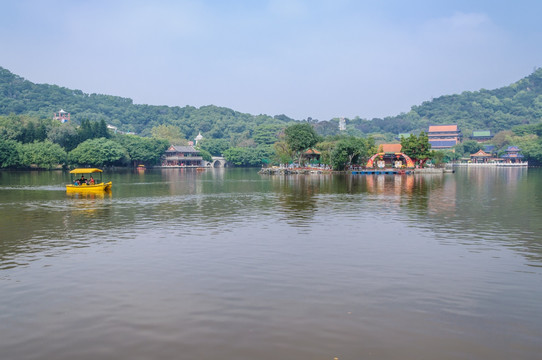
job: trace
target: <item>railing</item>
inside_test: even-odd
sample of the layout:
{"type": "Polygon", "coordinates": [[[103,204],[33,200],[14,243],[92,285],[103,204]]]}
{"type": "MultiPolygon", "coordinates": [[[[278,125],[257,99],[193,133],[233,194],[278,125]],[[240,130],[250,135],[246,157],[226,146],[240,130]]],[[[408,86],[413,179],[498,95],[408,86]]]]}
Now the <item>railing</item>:
{"type": "Polygon", "coordinates": [[[472,162],[470,163],[453,163],[452,166],[466,166],[487,167],[497,167],[495,166],[502,167],[511,167],[524,166],[528,166],[528,162],[523,162],[509,163],[499,162],[479,163],[472,162]]]}

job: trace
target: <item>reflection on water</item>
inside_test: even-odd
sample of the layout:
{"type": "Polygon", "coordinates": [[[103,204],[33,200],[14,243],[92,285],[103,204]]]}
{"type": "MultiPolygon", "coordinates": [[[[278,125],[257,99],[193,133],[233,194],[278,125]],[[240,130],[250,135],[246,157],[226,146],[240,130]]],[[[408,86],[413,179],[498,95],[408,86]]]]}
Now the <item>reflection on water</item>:
{"type": "Polygon", "coordinates": [[[212,359],[409,359],[537,359],[542,349],[542,279],[541,194],[542,172],[537,169],[466,169],[443,175],[349,175],[259,176],[255,170],[212,169],[201,173],[187,168],[114,172],[112,193],[67,196],[63,186],[68,176],[61,172],[0,172],[0,350],[8,359],[147,359],[191,358],[212,359]]]}

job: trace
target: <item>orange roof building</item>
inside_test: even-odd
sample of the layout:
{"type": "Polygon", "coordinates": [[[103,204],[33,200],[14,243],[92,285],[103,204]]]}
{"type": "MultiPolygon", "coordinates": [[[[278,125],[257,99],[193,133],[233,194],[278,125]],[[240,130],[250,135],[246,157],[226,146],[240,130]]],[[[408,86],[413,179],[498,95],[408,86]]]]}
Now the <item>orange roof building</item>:
{"type": "Polygon", "coordinates": [[[378,146],[378,152],[381,153],[401,153],[402,147],[402,145],[400,144],[382,144],[378,146]]]}
{"type": "Polygon", "coordinates": [[[432,149],[447,149],[451,148],[457,144],[461,141],[461,133],[457,125],[429,125],[428,138],[429,142],[431,145],[432,149]]]}

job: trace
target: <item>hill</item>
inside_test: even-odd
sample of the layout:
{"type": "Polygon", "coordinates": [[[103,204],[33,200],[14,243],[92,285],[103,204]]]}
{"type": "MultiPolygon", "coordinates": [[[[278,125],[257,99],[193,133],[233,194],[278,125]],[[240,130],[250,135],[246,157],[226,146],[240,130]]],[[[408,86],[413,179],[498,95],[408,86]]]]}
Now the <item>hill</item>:
{"type": "Polygon", "coordinates": [[[227,139],[243,137],[248,138],[256,126],[263,124],[284,124],[295,120],[282,115],[272,117],[265,115],[252,115],[238,112],[228,108],[210,105],[198,108],[190,106],[180,107],[158,106],[134,104],[132,99],[109,95],[93,94],[87,94],[79,90],[73,90],[55,85],[33,83],[0,67],[0,115],[21,114],[36,116],[40,118],[52,118],[54,112],[58,112],[61,108],[71,113],[71,120],[78,124],[85,120],[103,120],[125,132],[134,132],[143,136],[148,136],[152,127],[165,124],[178,126],[186,138],[193,139],[200,131],[208,138],[227,139]]]}
{"type": "MultiPolygon", "coordinates": [[[[151,128],[162,124],[177,125],[188,139],[192,139],[201,131],[206,138],[229,139],[250,138],[255,127],[262,124],[277,124],[284,125],[295,120],[283,115],[272,116],[241,113],[228,108],[210,105],[197,108],[190,106],[180,107],[158,106],[134,104],[132,99],[109,95],[91,94],[54,85],[42,84],[35,84],[0,67],[0,115],[17,114],[26,114],[50,119],[52,114],[62,108],[70,112],[74,121],[79,124],[83,119],[94,120],[103,120],[126,132],[134,132],[143,136],[150,135],[151,128]]],[[[508,86],[493,90],[483,90],[452,95],[445,95],[412,107],[410,112],[381,119],[377,118],[369,120],[360,118],[348,119],[347,127],[354,135],[364,135],[378,133],[394,134],[424,130],[431,124],[458,124],[466,136],[473,130],[488,129],[494,133],[521,125],[536,124],[542,122],[542,69],[537,69],[530,75],[508,86]]],[[[337,119],[313,124],[320,135],[334,135],[338,134],[337,119]]]]}
{"type": "Polygon", "coordinates": [[[386,132],[395,134],[426,129],[432,124],[458,124],[464,134],[468,134],[474,130],[487,129],[494,133],[512,128],[517,125],[536,124],[542,122],[542,69],[538,68],[530,75],[508,86],[493,90],[483,90],[452,95],[445,95],[412,107],[410,112],[387,118],[367,120],[357,118],[350,121],[350,125],[365,133],[380,132],[386,132]]]}

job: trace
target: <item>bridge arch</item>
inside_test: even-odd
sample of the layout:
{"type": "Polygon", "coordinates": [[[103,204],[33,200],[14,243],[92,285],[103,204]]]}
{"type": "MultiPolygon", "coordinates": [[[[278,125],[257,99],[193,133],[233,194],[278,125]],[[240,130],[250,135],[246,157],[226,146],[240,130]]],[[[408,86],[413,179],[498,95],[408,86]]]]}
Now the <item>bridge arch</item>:
{"type": "Polygon", "coordinates": [[[212,161],[210,162],[210,166],[214,168],[222,168],[227,167],[227,161],[222,157],[212,157],[212,161]]]}

